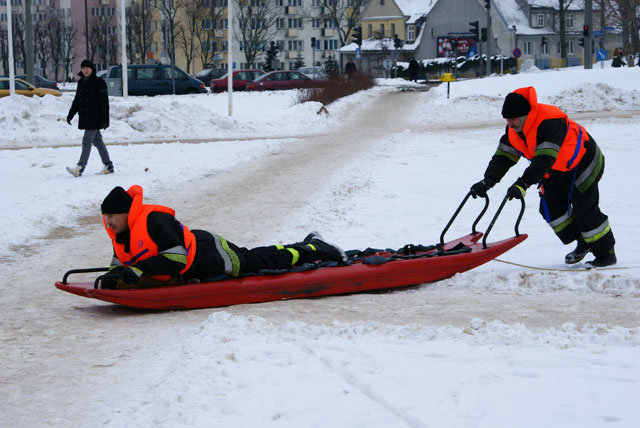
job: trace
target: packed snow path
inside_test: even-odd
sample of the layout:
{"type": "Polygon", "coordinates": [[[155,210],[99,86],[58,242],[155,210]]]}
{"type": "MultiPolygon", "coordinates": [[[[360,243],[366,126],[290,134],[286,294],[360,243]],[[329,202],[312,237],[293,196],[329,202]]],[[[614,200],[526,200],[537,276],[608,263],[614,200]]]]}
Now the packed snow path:
{"type": "MultiPolygon", "coordinates": [[[[417,414],[416,408],[385,397],[387,384],[376,384],[375,375],[387,352],[372,352],[376,347],[397,346],[397,360],[428,365],[444,358],[461,359],[460,353],[437,347],[457,330],[499,346],[493,335],[503,335],[508,346],[525,339],[543,346],[548,329],[565,330],[567,337],[591,334],[584,324],[636,328],[640,323],[637,279],[623,277],[624,286],[617,290],[612,273],[558,272],[533,272],[499,266],[498,275],[488,267],[441,282],[388,293],[363,294],[183,312],[146,313],[60,293],[51,285],[68,269],[84,266],[103,266],[110,260],[110,250],[98,213],[67,225],[61,212],[60,226],[34,246],[15,248],[17,256],[4,258],[3,266],[2,377],[1,427],[123,426],[125,420],[132,426],[212,426],[206,417],[212,413],[222,418],[237,415],[218,426],[252,426],[249,410],[241,425],[243,403],[224,402],[225,393],[240,399],[246,387],[235,385],[233,363],[261,361],[240,350],[265,349],[267,361],[280,361],[278,352],[290,351],[293,359],[316,361],[295,367],[316,379],[336,379],[335,390],[318,388],[337,397],[336,403],[326,396],[317,404],[331,403],[337,413],[313,412],[306,426],[419,426],[472,426],[484,409],[457,408],[464,403],[464,387],[453,388],[443,406],[451,416],[437,425],[437,416],[417,414]],[[374,344],[365,350],[350,349],[352,361],[362,363],[358,369],[335,351],[348,348],[349,337],[361,334],[374,344]],[[213,399],[202,407],[181,409],[183,401],[210,394],[213,399]],[[401,341],[428,342],[413,355],[402,355],[401,341]],[[346,397],[357,397],[359,416],[343,408],[338,402],[352,403],[346,397]],[[214,365],[211,383],[197,383],[208,364],[214,365]],[[480,320],[524,325],[512,331],[480,320]],[[367,336],[370,328],[397,344],[367,336]],[[312,329],[316,325],[329,325],[328,331],[312,329]],[[223,407],[217,413],[207,407],[223,407]]],[[[369,100],[349,121],[319,135],[285,141],[263,156],[235,164],[177,186],[147,189],[147,201],[176,207],[182,221],[192,227],[212,230],[239,244],[248,246],[295,241],[314,228],[342,245],[341,230],[348,236],[344,245],[384,245],[381,234],[365,218],[353,216],[351,200],[358,194],[378,189],[374,174],[399,175],[409,162],[399,143],[418,132],[427,141],[440,138],[442,146],[467,139],[471,130],[493,135],[502,121],[474,121],[467,127],[444,123],[415,124],[421,98],[410,92],[391,92],[369,100]],[[395,171],[367,172],[368,163],[397,155],[399,159],[385,163],[395,171]]],[[[453,186],[443,170],[426,164],[438,174],[404,178],[403,183],[415,194],[430,194],[432,214],[423,208],[398,211],[395,218],[371,220],[382,229],[403,219],[414,225],[415,235],[399,237],[388,245],[400,246],[413,238],[431,244],[468,187],[483,170],[488,158],[481,158],[478,167],[453,186]],[[437,193],[460,195],[446,198],[448,206],[443,207],[437,193]]],[[[377,204],[395,204],[390,192],[369,195],[377,204]]],[[[526,213],[535,232],[542,230],[535,206],[526,213]]],[[[290,405],[279,403],[283,413],[268,415],[275,427],[290,405]]],[[[246,379],[247,389],[257,393],[261,382],[246,379]]],[[[557,246],[551,233],[535,242],[557,246]]],[[[308,394],[312,391],[290,389],[273,394],[308,394]]],[[[523,362],[506,351],[503,357],[517,365],[523,362]]],[[[616,422],[620,416],[596,415],[605,422],[616,422]]],[[[619,344],[635,340],[622,330],[619,344]]],[[[435,146],[429,147],[435,162],[442,158],[435,146]]],[[[620,375],[620,381],[633,386],[636,379],[620,375]]],[[[505,215],[505,228],[509,232],[513,216],[505,215]]],[[[524,378],[536,378],[536,373],[517,373],[524,378]]],[[[289,426],[301,426],[300,419],[293,418],[289,426]]],[[[271,394],[278,383],[268,379],[271,394]]],[[[159,144],[152,149],[161,152],[168,149],[159,144]]],[[[490,155],[496,141],[488,141],[490,155]]],[[[629,357],[637,356],[637,342],[629,357]]],[[[257,405],[258,413],[268,407],[257,405]]],[[[618,402],[624,409],[625,397],[618,402]]]]}

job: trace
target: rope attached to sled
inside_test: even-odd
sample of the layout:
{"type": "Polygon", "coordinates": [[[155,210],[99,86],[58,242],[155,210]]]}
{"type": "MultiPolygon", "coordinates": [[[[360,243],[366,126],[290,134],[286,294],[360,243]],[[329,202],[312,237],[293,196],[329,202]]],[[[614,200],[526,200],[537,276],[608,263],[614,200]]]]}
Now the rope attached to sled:
{"type": "Polygon", "coordinates": [[[627,267],[615,267],[593,268],[589,269],[585,268],[572,269],[550,268],[544,268],[521,264],[504,260],[498,259],[497,258],[492,260],[495,261],[520,267],[531,269],[544,271],[561,272],[586,272],[591,271],[614,270],[621,270],[635,268],[631,266],[627,267]]]}

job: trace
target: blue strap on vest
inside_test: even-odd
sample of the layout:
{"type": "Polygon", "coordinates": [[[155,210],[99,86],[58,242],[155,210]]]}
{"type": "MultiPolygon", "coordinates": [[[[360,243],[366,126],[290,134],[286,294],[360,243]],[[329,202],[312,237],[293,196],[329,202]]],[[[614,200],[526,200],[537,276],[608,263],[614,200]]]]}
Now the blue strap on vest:
{"type": "Polygon", "coordinates": [[[129,266],[135,264],[137,260],[149,251],[148,249],[145,249],[133,257],[128,261],[124,263],[124,264],[129,266]]]}
{"type": "MultiPolygon", "coordinates": [[[[578,124],[579,130],[578,140],[576,145],[576,149],[572,157],[567,164],[567,168],[571,168],[573,163],[575,160],[582,146],[582,128],[578,124]]],[[[571,200],[574,188],[575,181],[577,172],[577,166],[572,170],[574,170],[568,200],[568,207],[567,212],[570,217],[571,214],[571,200]]],[[[568,131],[568,125],[567,127],[567,133],[568,131]]]]}

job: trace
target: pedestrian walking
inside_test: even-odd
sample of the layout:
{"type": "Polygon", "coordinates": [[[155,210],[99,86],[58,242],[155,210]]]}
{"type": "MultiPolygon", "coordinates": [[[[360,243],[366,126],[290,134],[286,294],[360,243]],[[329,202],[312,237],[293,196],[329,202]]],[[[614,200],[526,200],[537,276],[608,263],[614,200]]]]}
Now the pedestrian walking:
{"type": "Polygon", "coordinates": [[[67,121],[71,126],[71,121],[77,112],[79,116],[78,128],[84,130],[81,156],[75,168],[67,167],[67,171],[75,177],[80,177],[84,171],[88,161],[92,145],[96,146],[104,166],[98,174],[110,174],[114,172],[114,167],[102,138],[101,129],[106,130],[109,126],[109,103],[106,82],[101,78],[96,76],[95,65],[89,60],[83,60],[81,64],[81,70],[75,96],[67,117],[67,121]]]}

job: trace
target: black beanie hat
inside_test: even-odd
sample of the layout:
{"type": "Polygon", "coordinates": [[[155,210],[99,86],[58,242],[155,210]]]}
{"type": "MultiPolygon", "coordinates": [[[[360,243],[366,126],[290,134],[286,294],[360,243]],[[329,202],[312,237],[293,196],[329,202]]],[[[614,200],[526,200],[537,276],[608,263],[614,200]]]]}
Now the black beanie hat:
{"type": "Polygon", "coordinates": [[[110,192],[104,200],[101,206],[102,214],[115,214],[128,213],[130,209],[133,200],[131,196],[121,187],[117,186],[110,192]]]}
{"type": "Polygon", "coordinates": [[[93,63],[90,60],[86,59],[81,62],[81,68],[88,67],[93,69],[94,67],[93,63]]]}
{"type": "Polygon", "coordinates": [[[504,119],[521,117],[526,115],[530,112],[531,108],[530,104],[524,96],[518,93],[509,93],[506,97],[503,106],[502,111],[502,115],[504,119]]]}

